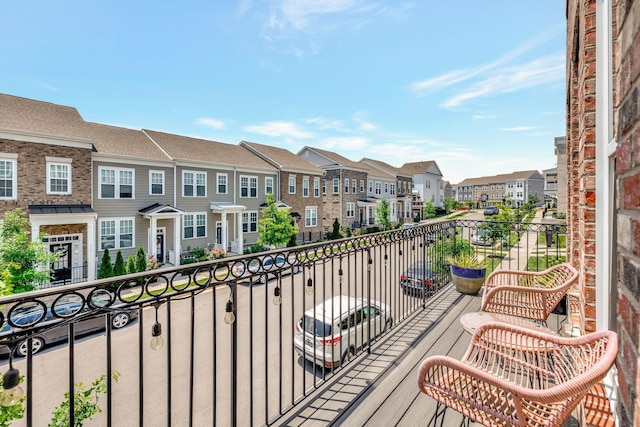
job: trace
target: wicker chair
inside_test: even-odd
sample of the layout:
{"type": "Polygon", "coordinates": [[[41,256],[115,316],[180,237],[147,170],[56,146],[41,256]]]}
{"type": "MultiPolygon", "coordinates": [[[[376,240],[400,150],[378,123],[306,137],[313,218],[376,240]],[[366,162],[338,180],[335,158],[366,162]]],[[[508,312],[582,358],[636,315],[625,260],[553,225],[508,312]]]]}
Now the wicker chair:
{"type": "Polygon", "coordinates": [[[603,379],[615,361],[618,345],[616,332],[607,331],[590,333],[578,338],[566,338],[533,331],[502,323],[488,323],[477,329],[463,359],[457,360],[444,356],[432,356],[423,361],[419,368],[418,383],[421,391],[438,401],[438,407],[430,423],[443,425],[447,407],[462,413],[466,421],[471,420],[486,426],[561,426],[589,390],[603,379]]]}
{"type": "Polygon", "coordinates": [[[482,311],[518,316],[538,321],[545,322],[556,306],[578,278],[578,271],[568,263],[562,263],[540,272],[533,272],[514,270],[495,270],[486,279],[482,302],[482,311]]]}

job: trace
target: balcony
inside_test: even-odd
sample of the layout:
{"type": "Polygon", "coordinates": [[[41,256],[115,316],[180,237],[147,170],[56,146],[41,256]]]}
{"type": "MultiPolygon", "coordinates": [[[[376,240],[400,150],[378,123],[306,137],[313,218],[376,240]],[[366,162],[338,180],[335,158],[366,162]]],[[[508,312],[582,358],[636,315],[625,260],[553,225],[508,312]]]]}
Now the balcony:
{"type": "MultiPolygon", "coordinates": [[[[463,296],[453,289],[443,255],[455,239],[471,240],[477,229],[489,227],[485,221],[459,220],[434,223],[416,227],[231,258],[38,291],[0,299],[3,324],[10,323],[14,328],[0,337],[5,353],[0,372],[6,372],[10,364],[25,376],[24,384],[26,417],[12,425],[48,425],[53,410],[64,401],[65,391],[73,398],[81,381],[86,386],[105,374],[106,393],[98,400],[102,412],[94,416],[97,425],[297,425],[307,422],[352,425],[412,425],[425,420],[436,406],[428,398],[419,395],[415,374],[416,364],[429,354],[461,355],[470,339],[456,320],[464,312],[479,309],[480,296],[463,296]],[[335,341],[339,354],[354,356],[335,361],[324,355],[317,360],[325,369],[299,356],[294,347],[296,325],[306,311],[338,294],[386,304],[392,317],[387,329],[375,329],[375,319],[347,326],[371,345],[351,346],[349,339],[335,341]],[[417,290],[401,287],[401,279],[408,267],[422,260],[431,265],[434,274],[417,290]],[[42,349],[32,344],[49,335],[54,328],[64,333],[63,342],[42,349]],[[98,319],[104,330],[80,337],[86,322],[98,319]],[[119,329],[115,319],[123,312],[136,312],[131,324],[119,329]],[[77,307],[73,313],[62,312],[65,305],[77,307]],[[19,348],[28,354],[19,358],[19,348]],[[45,314],[54,312],[53,322],[45,314]]],[[[512,223],[507,233],[493,235],[491,244],[473,246],[478,255],[490,261],[491,268],[538,269],[564,258],[565,229],[545,224],[512,223]]],[[[302,352],[314,351],[320,344],[314,340],[302,352]]],[[[553,327],[562,328],[566,320],[557,318],[553,327]]],[[[460,421],[452,411],[448,420],[460,421]]]]}

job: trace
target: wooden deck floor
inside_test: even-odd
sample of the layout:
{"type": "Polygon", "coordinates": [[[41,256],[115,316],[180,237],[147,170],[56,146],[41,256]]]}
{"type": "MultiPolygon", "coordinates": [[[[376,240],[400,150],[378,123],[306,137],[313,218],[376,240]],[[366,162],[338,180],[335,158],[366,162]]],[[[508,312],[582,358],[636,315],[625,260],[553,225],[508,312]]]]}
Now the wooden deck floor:
{"type": "MultiPolygon", "coordinates": [[[[463,330],[458,319],[463,313],[480,310],[481,296],[461,295],[451,285],[434,298],[426,308],[417,313],[408,321],[396,327],[384,339],[372,347],[371,354],[364,354],[352,364],[353,368],[343,370],[274,424],[278,426],[383,426],[410,426],[427,425],[435,409],[435,401],[421,393],[417,385],[417,369],[422,360],[431,355],[449,355],[456,358],[462,357],[470,341],[470,335],[463,330]]],[[[462,418],[456,411],[448,410],[446,417],[446,425],[459,425],[462,418]]],[[[554,317],[548,326],[558,331],[560,319],[554,317]]]]}

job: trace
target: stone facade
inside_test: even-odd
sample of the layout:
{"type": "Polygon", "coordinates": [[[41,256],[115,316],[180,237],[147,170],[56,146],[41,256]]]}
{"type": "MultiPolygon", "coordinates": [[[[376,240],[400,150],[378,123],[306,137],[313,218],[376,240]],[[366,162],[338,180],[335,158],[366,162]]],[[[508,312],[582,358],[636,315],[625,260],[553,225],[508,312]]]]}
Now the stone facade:
{"type": "Polygon", "coordinates": [[[4,217],[5,211],[19,208],[28,213],[28,205],[71,204],[82,204],[91,205],[91,150],[65,146],[0,139],[0,153],[17,153],[17,200],[0,200],[0,218],[4,217]],[[47,157],[51,157],[72,159],[72,194],[47,194],[46,188],[47,184],[46,167],[47,157]]]}

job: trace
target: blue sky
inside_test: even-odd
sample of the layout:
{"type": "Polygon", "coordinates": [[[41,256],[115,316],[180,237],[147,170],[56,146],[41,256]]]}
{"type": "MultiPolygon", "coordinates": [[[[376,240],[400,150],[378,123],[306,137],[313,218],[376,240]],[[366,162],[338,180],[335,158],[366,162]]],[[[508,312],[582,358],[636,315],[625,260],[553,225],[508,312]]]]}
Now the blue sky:
{"type": "Polygon", "coordinates": [[[146,128],[236,144],[243,140],[278,146],[296,153],[305,145],[330,150],[357,161],[366,156],[400,166],[407,161],[436,160],[445,178],[455,184],[464,178],[555,167],[554,138],[565,134],[565,1],[555,0],[364,1],[360,0],[119,1],[23,0],[3,3],[0,31],[0,92],[76,107],[85,120],[137,129],[146,128]]]}

